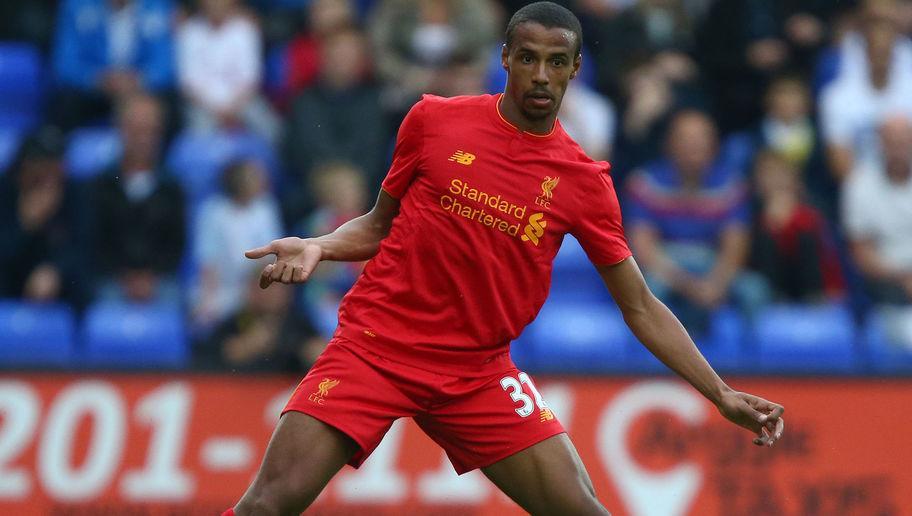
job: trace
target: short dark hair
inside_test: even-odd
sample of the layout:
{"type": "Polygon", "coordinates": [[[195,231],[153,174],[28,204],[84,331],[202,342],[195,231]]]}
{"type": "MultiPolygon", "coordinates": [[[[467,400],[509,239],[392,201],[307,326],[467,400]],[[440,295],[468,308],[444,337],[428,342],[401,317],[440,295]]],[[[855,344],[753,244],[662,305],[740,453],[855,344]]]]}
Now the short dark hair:
{"type": "Polygon", "coordinates": [[[582,44],[582,30],[579,20],[570,10],[555,3],[547,1],[541,1],[526,5],[517,11],[511,18],[506,29],[506,47],[510,47],[516,27],[524,23],[536,23],[548,28],[561,28],[569,30],[576,35],[577,47],[574,55],[580,55],[582,44]]]}

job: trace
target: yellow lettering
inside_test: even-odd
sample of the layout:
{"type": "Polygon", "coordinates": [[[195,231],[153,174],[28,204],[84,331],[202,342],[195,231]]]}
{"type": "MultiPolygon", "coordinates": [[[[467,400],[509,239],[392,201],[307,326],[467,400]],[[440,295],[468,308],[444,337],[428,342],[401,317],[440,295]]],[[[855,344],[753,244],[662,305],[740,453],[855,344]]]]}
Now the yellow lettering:
{"type": "Polygon", "coordinates": [[[460,193],[462,186],[463,182],[460,180],[456,178],[455,178],[451,180],[451,185],[449,189],[449,191],[455,195],[460,193]]]}
{"type": "Polygon", "coordinates": [[[490,196],[487,192],[479,191],[478,193],[478,197],[477,201],[481,204],[487,204],[487,202],[490,198],[490,196]]]}
{"type": "Polygon", "coordinates": [[[484,214],[482,221],[486,226],[492,226],[495,220],[493,216],[486,214],[484,214]]]}
{"type": "Polygon", "coordinates": [[[511,208],[514,210],[513,213],[516,218],[521,220],[525,218],[526,208],[525,204],[522,208],[515,207],[517,206],[511,204],[511,208]]]}
{"type": "Polygon", "coordinates": [[[502,220],[498,219],[497,225],[497,229],[503,232],[507,231],[508,226],[507,222],[502,220]]]}
{"type": "Polygon", "coordinates": [[[531,241],[536,247],[539,243],[540,239],[544,234],[544,228],[547,227],[547,222],[543,220],[544,213],[539,212],[529,216],[529,223],[523,228],[524,234],[520,237],[524,241],[531,241]]]}
{"type": "Polygon", "coordinates": [[[443,209],[448,211],[452,211],[453,205],[455,201],[452,197],[446,195],[442,195],[440,199],[440,204],[443,209]],[[449,203],[448,205],[445,203],[449,203]]]}

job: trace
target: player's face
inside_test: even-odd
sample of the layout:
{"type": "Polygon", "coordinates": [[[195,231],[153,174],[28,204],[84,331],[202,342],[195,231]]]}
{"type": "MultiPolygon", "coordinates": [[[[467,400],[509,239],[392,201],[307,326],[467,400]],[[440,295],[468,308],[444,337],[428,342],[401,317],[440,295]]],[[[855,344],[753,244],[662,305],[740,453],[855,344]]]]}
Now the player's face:
{"type": "Polygon", "coordinates": [[[516,27],[510,47],[504,46],[502,53],[502,64],[508,75],[505,95],[517,107],[520,114],[529,121],[537,121],[555,118],[570,79],[575,77],[581,64],[581,58],[576,52],[577,45],[576,36],[572,31],[564,28],[547,28],[537,23],[522,23],[516,27]]]}

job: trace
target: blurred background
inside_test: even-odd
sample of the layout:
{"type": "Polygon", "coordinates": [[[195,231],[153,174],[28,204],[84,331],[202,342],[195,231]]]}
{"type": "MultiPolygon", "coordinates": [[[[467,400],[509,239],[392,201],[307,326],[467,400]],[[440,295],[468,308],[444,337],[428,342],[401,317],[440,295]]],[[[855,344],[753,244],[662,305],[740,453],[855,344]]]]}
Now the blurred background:
{"type": "MultiPolygon", "coordinates": [[[[398,123],[423,92],[446,96],[501,92],[506,78],[499,58],[506,21],[526,0],[8,0],[0,3],[0,512],[20,514],[215,514],[235,502],[252,476],[283,401],[333,334],[338,303],[364,264],[323,263],[306,287],[260,290],[254,286],[261,264],[245,260],[242,251],[283,235],[320,235],[369,209],[386,172],[398,123]]],[[[675,382],[633,338],[579,245],[568,235],[555,263],[550,296],[539,317],[512,346],[515,362],[532,373],[579,447],[602,497],[616,514],[908,514],[912,505],[911,450],[898,433],[912,422],[901,409],[912,401],[912,1],[906,0],[567,0],[583,24],[583,69],[564,97],[560,122],[592,158],[611,162],[630,243],[653,291],[677,313],[708,359],[735,385],[786,404],[790,418],[785,440],[774,451],[756,450],[687,387],[675,382]]],[[[364,469],[342,473],[318,501],[315,513],[345,514],[351,511],[502,514],[517,511],[476,473],[457,478],[438,450],[410,423],[398,424],[364,469]]]]}

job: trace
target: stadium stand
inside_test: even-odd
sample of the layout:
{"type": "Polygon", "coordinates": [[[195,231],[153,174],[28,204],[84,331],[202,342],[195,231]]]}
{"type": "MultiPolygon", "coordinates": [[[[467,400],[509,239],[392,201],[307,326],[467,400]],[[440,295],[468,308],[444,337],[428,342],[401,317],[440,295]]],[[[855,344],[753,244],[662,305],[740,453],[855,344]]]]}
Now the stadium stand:
{"type": "Polygon", "coordinates": [[[765,372],[815,373],[839,372],[846,373],[857,372],[859,367],[855,338],[856,328],[851,312],[844,306],[834,304],[817,306],[795,305],[774,305],[765,309],[755,318],[753,332],[753,350],[756,354],[756,364],[765,372]]]}
{"type": "Polygon", "coordinates": [[[83,352],[81,359],[82,364],[91,367],[145,368],[173,368],[187,365],[188,353],[183,315],[178,307],[102,302],[89,307],[86,313],[81,333],[83,352]]]}
{"type": "Polygon", "coordinates": [[[61,367],[71,365],[75,351],[75,335],[76,321],[72,309],[62,304],[43,305],[8,299],[0,301],[0,364],[4,367],[61,367]]]}
{"type": "Polygon", "coordinates": [[[28,130],[37,126],[41,120],[45,86],[45,74],[42,56],[37,48],[29,44],[11,43],[0,43],[0,127],[10,127],[22,130],[28,130]]]}
{"type": "Polygon", "coordinates": [[[121,149],[121,143],[119,133],[115,128],[107,127],[87,127],[74,130],[70,135],[65,158],[65,167],[68,175],[77,180],[85,180],[96,176],[115,164],[121,149]]]}

